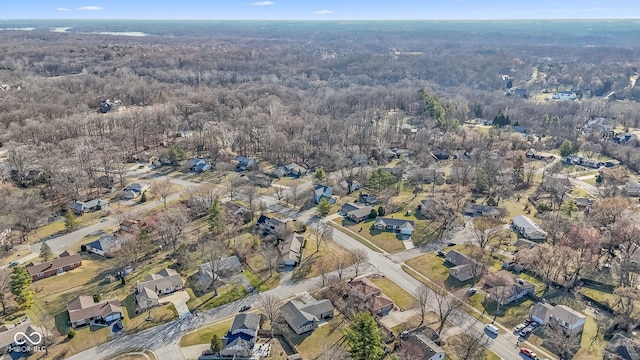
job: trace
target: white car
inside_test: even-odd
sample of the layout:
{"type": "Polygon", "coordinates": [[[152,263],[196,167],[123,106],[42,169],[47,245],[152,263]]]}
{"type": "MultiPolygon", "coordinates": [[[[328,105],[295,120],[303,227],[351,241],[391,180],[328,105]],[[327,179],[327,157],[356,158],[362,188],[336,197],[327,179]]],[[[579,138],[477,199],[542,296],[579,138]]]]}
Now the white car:
{"type": "Polygon", "coordinates": [[[484,329],[491,333],[498,335],[499,331],[499,330],[495,325],[491,324],[487,324],[484,329]]]}
{"type": "Polygon", "coordinates": [[[520,324],[518,325],[514,328],[514,332],[518,332],[525,328],[527,326],[524,324],[520,324]]]}

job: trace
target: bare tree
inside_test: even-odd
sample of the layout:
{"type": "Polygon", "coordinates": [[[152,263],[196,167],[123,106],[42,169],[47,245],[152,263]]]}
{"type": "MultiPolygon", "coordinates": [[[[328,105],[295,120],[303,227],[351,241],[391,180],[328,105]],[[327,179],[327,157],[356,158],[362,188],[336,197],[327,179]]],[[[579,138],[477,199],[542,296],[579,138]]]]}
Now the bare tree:
{"type": "Polygon", "coordinates": [[[7,270],[2,270],[0,273],[0,303],[2,306],[3,315],[7,315],[7,308],[8,304],[12,297],[11,288],[11,273],[7,270]]]}
{"type": "Polygon", "coordinates": [[[333,233],[333,229],[328,223],[320,221],[316,221],[310,226],[315,235],[316,245],[316,252],[319,251],[322,242],[332,238],[333,233]]]}
{"type": "Polygon", "coordinates": [[[340,255],[336,257],[335,262],[336,266],[336,270],[338,277],[339,281],[342,281],[342,279],[344,271],[348,265],[347,260],[344,255],[340,255]]]}
{"type": "Polygon", "coordinates": [[[482,359],[486,351],[486,346],[488,343],[488,338],[484,338],[482,333],[478,333],[475,329],[470,329],[467,331],[462,333],[457,337],[457,341],[451,343],[454,352],[459,360],[467,360],[482,359]]]}
{"type": "Polygon", "coordinates": [[[219,284],[223,269],[220,268],[219,261],[228,252],[227,247],[222,242],[215,239],[209,234],[205,233],[199,240],[198,244],[201,252],[204,256],[205,260],[210,264],[211,274],[211,283],[207,284],[200,284],[207,287],[200,290],[206,291],[210,288],[212,288],[214,292],[214,296],[218,296],[218,284],[219,284]]]}
{"type": "Polygon", "coordinates": [[[189,221],[183,209],[179,207],[172,207],[164,210],[159,216],[159,221],[158,232],[159,238],[163,241],[165,245],[170,245],[175,253],[179,243],[182,239],[184,231],[189,222],[189,221]]]}
{"type": "Polygon", "coordinates": [[[278,251],[274,246],[267,244],[263,244],[261,248],[260,253],[263,257],[269,271],[269,277],[273,276],[273,272],[277,267],[280,261],[280,257],[278,251]]]}
{"type": "Polygon", "coordinates": [[[359,274],[360,268],[367,263],[369,259],[367,251],[361,248],[356,248],[352,253],[353,264],[355,272],[355,276],[356,278],[359,274]]]}
{"type": "Polygon", "coordinates": [[[233,201],[239,192],[244,181],[243,180],[238,174],[234,173],[229,176],[226,183],[226,188],[229,195],[231,201],[233,201]]]}
{"type": "Polygon", "coordinates": [[[507,272],[500,271],[498,272],[490,272],[485,275],[485,285],[490,287],[487,291],[489,300],[496,304],[496,311],[500,312],[502,306],[506,300],[511,294],[514,283],[513,275],[507,272]]]}
{"type": "Polygon", "coordinates": [[[173,188],[171,183],[167,178],[162,180],[155,180],[151,182],[150,191],[155,195],[162,201],[165,209],[167,205],[167,198],[171,195],[173,188]]]}
{"type": "Polygon", "coordinates": [[[414,296],[418,302],[418,309],[420,313],[421,320],[417,328],[420,328],[424,323],[426,316],[429,311],[430,305],[431,305],[432,293],[431,289],[425,284],[421,283],[415,291],[414,296]]]}
{"type": "Polygon", "coordinates": [[[439,317],[439,325],[436,331],[440,335],[444,327],[445,323],[454,312],[459,310],[463,305],[462,301],[455,297],[450,296],[449,292],[444,289],[436,286],[433,290],[433,299],[435,303],[437,312],[439,317]]]}
{"type": "Polygon", "coordinates": [[[281,314],[280,307],[281,309],[282,304],[281,300],[275,296],[271,294],[263,294],[259,303],[259,308],[265,315],[267,319],[270,323],[271,329],[271,337],[274,337],[275,325],[281,314]]]}
{"type": "Polygon", "coordinates": [[[501,229],[499,226],[503,224],[502,221],[491,216],[483,216],[473,221],[473,227],[472,232],[480,248],[484,251],[491,241],[495,238],[497,234],[501,229]]]}

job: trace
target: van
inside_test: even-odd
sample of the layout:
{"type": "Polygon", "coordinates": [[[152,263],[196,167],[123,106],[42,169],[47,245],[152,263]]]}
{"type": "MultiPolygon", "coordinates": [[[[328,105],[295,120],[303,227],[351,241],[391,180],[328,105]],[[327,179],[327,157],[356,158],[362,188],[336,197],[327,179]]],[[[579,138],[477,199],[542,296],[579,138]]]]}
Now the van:
{"type": "Polygon", "coordinates": [[[484,329],[491,333],[498,335],[499,331],[499,329],[495,326],[492,324],[487,324],[484,329]]]}

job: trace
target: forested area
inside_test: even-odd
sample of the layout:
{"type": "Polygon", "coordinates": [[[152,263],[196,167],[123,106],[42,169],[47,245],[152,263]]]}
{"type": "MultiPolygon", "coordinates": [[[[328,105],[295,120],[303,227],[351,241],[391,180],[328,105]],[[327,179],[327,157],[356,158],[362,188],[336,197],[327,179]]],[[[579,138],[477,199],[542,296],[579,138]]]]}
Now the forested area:
{"type": "MultiPolygon", "coordinates": [[[[508,115],[512,124],[524,125],[531,134],[549,135],[544,140],[529,138],[537,149],[556,148],[566,139],[581,148],[580,131],[586,119],[604,116],[625,127],[640,127],[636,83],[629,80],[636,71],[638,48],[626,48],[625,36],[608,44],[603,37],[585,37],[557,34],[537,38],[523,32],[466,34],[452,30],[442,31],[356,25],[352,34],[339,27],[328,27],[296,25],[273,27],[271,32],[235,25],[222,32],[201,35],[132,37],[74,33],[2,31],[0,77],[4,89],[0,93],[0,140],[6,161],[1,178],[23,185],[41,183],[40,192],[12,193],[2,197],[3,205],[30,211],[50,204],[51,213],[68,200],[77,200],[92,189],[100,177],[122,173],[123,161],[133,161],[149,150],[166,153],[177,140],[180,148],[220,163],[229,160],[230,154],[255,155],[275,164],[312,161],[330,171],[365,163],[384,164],[389,147],[407,147],[427,168],[433,162],[427,151],[436,148],[451,151],[490,148],[495,141],[504,142],[505,150],[529,148],[529,144],[496,131],[482,137],[458,126],[471,119],[508,115]],[[581,101],[534,101],[504,94],[512,86],[526,87],[530,93],[570,89],[580,95],[581,101]],[[431,94],[446,110],[443,118],[427,107],[422,94],[431,94]],[[107,99],[120,105],[106,115],[98,112],[100,101],[107,99]],[[414,134],[398,130],[404,123],[417,127],[414,134]],[[191,137],[175,140],[179,131],[193,132],[191,137]]],[[[634,148],[603,142],[602,151],[637,170],[640,153],[634,148]]],[[[594,144],[602,141],[595,135],[594,144]]]]}

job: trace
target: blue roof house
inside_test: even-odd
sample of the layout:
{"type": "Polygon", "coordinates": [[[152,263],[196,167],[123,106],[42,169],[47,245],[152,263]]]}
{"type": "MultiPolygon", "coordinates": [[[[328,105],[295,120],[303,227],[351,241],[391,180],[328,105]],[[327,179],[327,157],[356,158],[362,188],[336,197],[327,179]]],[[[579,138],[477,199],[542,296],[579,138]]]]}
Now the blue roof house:
{"type": "Polygon", "coordinates": [[[321,200],[323,198],[327,198],[329,202],[329,203],[333,204],[335,201],[332,197],[332,189],[329,187],[325,185],[317,185],[313,193],[314,199],[314,201],[317,205],[321,200]]]}

